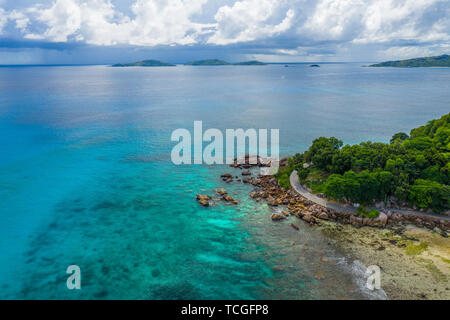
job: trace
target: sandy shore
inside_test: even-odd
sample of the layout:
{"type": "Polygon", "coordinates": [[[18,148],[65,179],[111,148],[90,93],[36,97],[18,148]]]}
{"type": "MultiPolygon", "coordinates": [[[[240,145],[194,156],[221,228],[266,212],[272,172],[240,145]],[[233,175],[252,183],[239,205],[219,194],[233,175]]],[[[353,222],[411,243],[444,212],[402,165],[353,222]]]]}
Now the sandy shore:
{"type": "Polygon", "coordinates": [[[333,222],[324,222],[320,228],[325,236],[329,237],[334,244],[352,257],[361,261],[367,266],[372,265],[378,265],[381,270],[381,287],[386,293],[389,299],[450,299],[450,285],[449,281],[450,271],[450,238],[445,238],[435,232],[409,225],[402,227],[393,227],[389,229],[383,229],[368,227],[356,228],[350,225],[346,225],[333,222]]]}

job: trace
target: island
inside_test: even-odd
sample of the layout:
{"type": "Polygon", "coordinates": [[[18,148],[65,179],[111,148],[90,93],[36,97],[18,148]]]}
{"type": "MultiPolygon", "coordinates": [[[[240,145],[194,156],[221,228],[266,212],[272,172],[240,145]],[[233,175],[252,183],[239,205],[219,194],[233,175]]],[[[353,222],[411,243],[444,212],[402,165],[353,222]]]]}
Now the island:
{"type": "Polygon", "coordinates": [[[231,65],[238,66],[257,66],[266,65],[265,63],[258,61],[254,60],[241,62],[233,63],[229,63],[225,61],[217,59],[209,59],[205,60],[200,60],[186,63],[185,65],[194,66],[227,66],[231,65]]]}
{"type": "Polygon", "coordinates": [[[311,65],[309,66],[311,67],[321,67],[317,64],[313,64],[311,65]]]}
{"type": "MultiPolygon", "coordinates": [[[[225,61],[217,59],[207,59],[205,60],[199,60],[186,63],[183,65],[190,66],[222,66],[226,65],[226,66],[230,65],[241,66],[257,66],[266,65],[265,63],[258,61],[254,60],[234,63],[229,63],[225,61]]],[[[145,60],[129,63],[120,63],[112,65],[112,67],[155,67],[176,66],[170,63],[164,62],[157,60],[145,60]]]]}
{"type": "Polygon", "coordinates": [[[227,62],[222,60],[214,59],[208,59],[206,60],[200,60],[186,63],[185,65],[194,66],[214,66],[227,65],[231,65],[227,62]]]}
{"type": "Polygon", "coordinates": [[[232,65],[236,65],[240,66],[239,65],[251,66],[258,65],[256,66],[265,65],[267,64],[259,61],[253,60],[249,61],[235,63],[232,65]]]}
{"type": "Polygon", "coordinates": [[[401,67],[405,68],[412,67],[450,67],[450,55],[444,54],[444,55],[429,57],[424,57],[405,60],[391,61],[384,62],[377,64],[369,65],[369,67],[401,67]]]}
{"type": "Polygon", "coordinates": [[[159,67],[175,66],[176,65],[156,60],[142,60],[144,61],[140,61],[131,63],[121,63],[112,65],[112,67],[159,67]]]}

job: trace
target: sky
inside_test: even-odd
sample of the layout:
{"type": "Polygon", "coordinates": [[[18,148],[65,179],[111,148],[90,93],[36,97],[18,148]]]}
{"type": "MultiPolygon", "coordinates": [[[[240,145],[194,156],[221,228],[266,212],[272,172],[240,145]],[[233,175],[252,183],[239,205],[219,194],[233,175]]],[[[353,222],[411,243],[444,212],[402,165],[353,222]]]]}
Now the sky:
{"type": "Polygon", "coordinates": [[[450,0],[214,0],[0,0],[0,64],[105,64],[135,61],[145,59],[157,59],[174,63],[181,63],[197,59],[218,58],[233,62],[255,59],[266,62],[374,62],[446,54],[450,54],[450,0]]]}

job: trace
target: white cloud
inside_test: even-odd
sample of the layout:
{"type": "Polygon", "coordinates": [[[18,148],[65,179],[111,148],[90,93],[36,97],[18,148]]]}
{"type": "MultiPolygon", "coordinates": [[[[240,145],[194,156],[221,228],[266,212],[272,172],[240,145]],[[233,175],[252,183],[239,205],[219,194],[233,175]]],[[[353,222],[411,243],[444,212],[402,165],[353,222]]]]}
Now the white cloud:
{"type": "Polygon", "coordinates": [[[275,16],[285,7],[285,2],[277,0],[245,0],[236,2],[233,6],[224,6],[219,9],[215,16],[217,23],[217,29],[213,36],[209,38],[208,43],[224,45],[242,42],[246,42],[276,35],[285,32],[291,27],[295,13],[293,9],[286,9],[281,21],[274,23],[268,22],[275,16]]]}
{"type": "Polygon", "coordinates": [[[300,34],[304,34],[309,35],[310,38],[318,40],[352,40],[357,34],[360,29],[361,22],[364,11],[368,1],[356,0],[322,0],[317,2],[316,6],[303,25],[300,25],[297,31],[300,34]]]}
{"type": "Polygon", "coordinates": [[[8,16],[6,14],[5,10],[1,8],[0,9],[0,36],[3,32],[3,29],[6,24],[8,20],[8,16]]]}
{"type": "MultiPolygon", "coordinates": [[[[364,28],[362,33],[353,41],[357,43],[380,43],[394,41],[400,39],[404,40],[425,41],[430,41],[440,39],[449,40],[449,29],[441,30],[445,24],[450,28],[448,17],[445,17],[445,12],[440,12],[444,15],[443,19],[434,22],[431,17],[427,20],[422,18],[429,8],[434,9],[434,6],[444,2],[441,0],[378,0],[371,3],[364,12],[363,18],[364,28]]],[[[446,0],[447,8],[447,14],[449,8],[447,0],[446,0]]]]}
{"type": "Polygon", "coordinates": [[[200,35],[208,33],[210,28],[215,26],[212,24],[204,24],[193,22],[191,16],[202,11],[202,7],[208,0],[165,0],[152,1],[138,0],[133,6],[133,11],[136,16],[136,18],[127,24],[127,31],[132,30],[132,32],[127,32],[130,36],[130,43],[137,45],[147,45],[170,44],[174,43],[183,45],[196,43],[200,35]]]}
{"type": "Polygon", "coordinates": [[[294,56],[304,54],[304,52],[302,52],[298,49],[274,49],[273,52],[282,55],[287,55],[294,56]]]}
{"type": "Polygon", "coordinates": [[[50,8],[46,9],[39,5],[27,10],[30,14],[34,15],[36,20],[45,24],[48,28],[42,33],[30,33],[25,35],[26,38],[43,39],[58,42],[65,42],[71,38],[91,44],[100,45],[114,45],[119,44],[142,45],[147,46],[177,44],[185,45],[195,43],[198,37],[214,25],[194,23],[190,19],[191,15],[200,12],[207,0],[156,0],[150,1],[138,0],[132,5],[133,19],[116,11],[112,3],[106,0],[89,0],[85,1],[73,0],[57,0],[50,8]]]}
{"type": "Polygon", "coordinates": [[[14,10],[9,14],[9,16],[8,18],[15,21],[15,27],[23,32],[25,32],[28,25],[30,21],[28,17],[26,16],[21,12],[14,10]]]}
{"type": "Polygon", "coordinates": [[[29,9],[28,12],[35,15],[36,20],[49,26],[43,34],[33,33],[29,33],[25,35],[25,38],[38,39],[45,39],[56,42],[66,42],[71,34],[72,35],[79,30],[81,23],[81,8],[74,0],[57,0],[49,9],[42,9],[38,6],[29,9]]]}
{"type": "Polygon", "coordinates": [[[298,34],[309,40],[326,41],[347,41],[355,43],[387,43],[397,41],[411,41],[422,42],[444,40],[449,40],[450,20],[450,4],[448,0],[319,0],[314,8],[311,8],[311,13],[303,23],[299,23],[297,30],[298,34]]]}

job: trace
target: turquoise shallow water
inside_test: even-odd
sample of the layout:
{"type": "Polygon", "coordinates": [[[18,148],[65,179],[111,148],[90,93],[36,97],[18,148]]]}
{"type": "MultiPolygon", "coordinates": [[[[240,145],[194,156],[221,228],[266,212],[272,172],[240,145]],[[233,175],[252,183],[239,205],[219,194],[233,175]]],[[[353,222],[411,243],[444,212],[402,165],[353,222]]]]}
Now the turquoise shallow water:
{"type": "Polygon", "coordinates": [[[336,249],[317,231],[301,224],[299,233],[286,224],[275,224],[270,221],[270,210],[264,203],[256,203],[247,196],[252,187],[242,184],[225,184],[219,180],[220,173],[231,172],[227,166],[175,166],[170,162],[171,132],[178,127],[192,130],[193,120],[202,120],[204,128],[280,128],[280,149],[284,155],[305,149],[315,137],[335,135],[350,144],[364,140],[385,141],[396,131],[406,131],[448,112],[450,99],[450,73],[448,69],[374,69],[351,64],[341,64],[310,68],[301,64],[286,69],[282,66],[244,67],[111,68],[103,66],[75,67],[30,67],[0,68],[0,234],[0,298],[136,299],[237,299],[278,298],[301,299],[330,298],[380,298],[358,288],[361,281],[358,266],[336,249]],[[216,187],[225,187],[241,203],[237,206],[226,205],[221,202],[210,208],[200,207],[195,200],[195,193],[212,193],[216,187]],[[66,290],[66,267],[73,264],[79,265],[82,272],[82,291],[66,290]],[[332,266],[318,262],[323,255],[337,262],[332,266]],[[325,280],[314,279],[318,273],[327,275],[325,280]]]}

